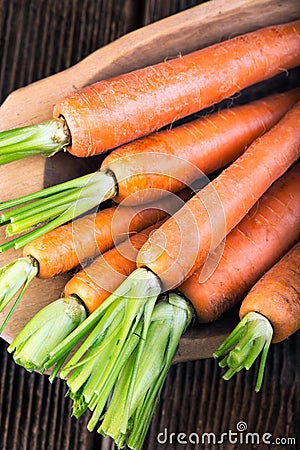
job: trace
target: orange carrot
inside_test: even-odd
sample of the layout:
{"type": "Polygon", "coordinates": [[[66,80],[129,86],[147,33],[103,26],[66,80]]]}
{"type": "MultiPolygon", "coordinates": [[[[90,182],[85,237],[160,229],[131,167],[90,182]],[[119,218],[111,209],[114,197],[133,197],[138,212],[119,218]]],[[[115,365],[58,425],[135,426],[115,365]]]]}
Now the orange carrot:
{"type": "Polygon", "coordinates": [[[249,290],[262,275],[280,259],[289,248],[300,239],[300,191],[299,187],[300,173],[300,162],[295,167],[273,184],[269,189],[253,207],[240,223],[228,235],[220,260],[212,258],[211,268],[206,268],[213,273],[206,278],[203,267],[195,271],[193,275],[178,288],[192,303],[195,309],[198,321],[203,322],[209,322],[215,320],[224,312],[242,300],[249,290]]]}
{"type": "Polygon", "coordinates": [[[138,266],[146,266],[159,277],[166,290],[177,286],[193,273],[196,269],[204,263],[210,251],[214,250],[231,230],[236,226],[266,190],[300,157],[300,102],[298,102],[271,130],[253,142],[244,154],[201,191],[190,200],[158,229],[152,233],[151,237],[142,248],[138,256],[138,266]]]}
{"type": "Polygon", "coordinates": [[[249,369],[260,354],[262,353],[255,390],[259,391],[261,387],[266,360],[270,344],[282,341],[300,328],[300,242],[298,242],[267,272],[260,279],[252,288],[243,301],[240,310],[241,321],[216,351],[213,357],[218,357],[229,352],[219,363],[222,368],[227,366],[227,370],[223,377],[226,381],[243,368],[249,369]]]}
{"type": "Polygon", "coordinates": [[[275,343],[282,341],[300,328],[300,242],[298,242],[287,254],[258,281],[245,298],[241,305],[240,314],[241,319],[251,312],[255,312],[261,314],[269,320],[273,328],[273,337],[272,342],[275,343]]]}
{"type": "Polygon", "coordinates": [[[85,157],[97,154],[148,134],[166,125],[216,103],[248,86],[269,78],[300,64],[300,20],[286,24],[271,26],[227,40],[184,56],[96,83],[81,90],[70,94],[55,105],[53,121],[26,128],[23,143],[21,137],[25,129],[11,130],[2,135],[2,151],[0,155],[1,164],[35,153],[43,152],[48,155],[65,148],[78,157],[85,157]],[[17,142],[12,143],[15,137],[17,142]]]}
{"type": "Polygon", "coordinates": [[[82,301],[90,314],[125,280],[125,278],[137,268],[136,263],[136,257],[139,250],[149,237],[150,233],[161,225],[161,221],[136,234],[130,238],[97,258],[87,267],[75,274],[67,283],[64,290],[65,297],[76,294],[82,301]]]}
{"type": "Polygon", "coordinates": [[[168,191],[177,191],[187,184],[231,162],[241,154],[252,141],[274,125],[300,97],[300,89],[294,89],[289,92],[275,95],[244,105],[218,112],[173,129],[160,132],[126,145],[116,150],[104,160],[101,171],[51,187],[25,197],[0,204],[0,210],[7,209],[0,217],[0,221],[10,222],[6,229],[7,236],[12,236],[50,219],[47,223],[0,246],[0,252],[12,247],[20,248],[38,237],[89,210],[108,198],[113,198],[120,203],[126,199],[126,204],[141,203],[151,201],[162,196],[168,191]],[[23,205],[11,211],[10,207],[23,205]]]}
{"type": "Polygon", "coordinates": [[[282,71],[300,65],[300,20],[289,24],[273,26],[246,34],[175,59],[119,76],[109,80],[105,80],[71,94],[57,104],[54,109],[54,117],[64,116],[72,137],[72,144],[68,151],[77,156],[85,157],[113,148],[142,136],[218,102],[248,86],[275,75],[282,71]]]}
{"type": "Polygon", "coordinates": [[[281,94],[277,94],[240,106],[220,111],[175,128],[156,133],[123,146],[109,154],[103,161],[101,170],[109,170],[113,172],[118,186],[118,193],[113,199],[118,202],[126,201],[132,203],[153,201],[159,194],[168,191],[176,192],[194,180],[201,177],[202,173],[209,174],[233,161],[244,152],[245,148],[257,137],[277,123],[288,110],[292,106],[300,99],[300,88],[281,94]]]}
{"type": "MultiPolygon", "coordinates": [[[[74,414],[77,418],[87,409],[93,411],[87,427],[91,431],[97,427],[103,434],[112,436],[118,444],[132,443],[149,424],[160,390],[177,348],[180,337],[192,319],[191,306],[181,295],[163,296],[156,305],[157,296],[165,289],[177,286],[203,263],[208,255],[241,220],[264,193],[300,156],[300,102],[298,102],[273,129],[254,142],[244,154],[209,185],[187,203],[179,212],[153,232],[138,254],[137,260],[139,268],[129,275],[121,285],[87,318],[83,321],[79,304],[71,307],[62,299],[49,305],[30,321],[7,349],[14,354],[15,361],[30,370],[44,370],[54,366],[53,377],[61,370],[61,378],[66,378],[70,394],[74,401],[74,414]],[[65,363],[70,351],[80,341],[80,346],[70,360],[65,363]],[[41,336],[50,336],[45,345],[37,345],[41,336]],[[182,235],[187,240],[180,254],[180,248],[182,235]],[[113,397],[106,412],[104,408],[113,391],[113,397]],[[79,317],[75,323],[73,315],[75,308],[79,317]],[[51,333],[54,324],[60,333],[51,333]],[[61,315],[58,328],[58,308],[61,315]],[[118,416],[117,425],[115,419],[116,412],[118,416]],[[64,322],[69,324],[62,329],[64,322]]],[[[258,351],[264,344],[264,339],[259,339],[258,351]]],[[[250,351],[251,362],[257,356],[255,352],[250,351]]]]}
{"type": "Polygon", "coordinates": [[[90,259],[94,258],[97,254],[105,252],[118,243],[124,240],[131,234],[139,231],[161,220],[167,216],[168,212],[174,211],[176,201],[176,197],[168,198],[168,203],[161,201],[152,206],[142,207],[129,207],[115,206],[105,209],[98,213],[85,216],[75,221],[62,226],[36,239],[24,247],[23,252],[23,256],[28,256],[32,258],[37,262],[39,270],[38,275],[41,278],[50,278],[58,274],[67,272],[90,259]]]}

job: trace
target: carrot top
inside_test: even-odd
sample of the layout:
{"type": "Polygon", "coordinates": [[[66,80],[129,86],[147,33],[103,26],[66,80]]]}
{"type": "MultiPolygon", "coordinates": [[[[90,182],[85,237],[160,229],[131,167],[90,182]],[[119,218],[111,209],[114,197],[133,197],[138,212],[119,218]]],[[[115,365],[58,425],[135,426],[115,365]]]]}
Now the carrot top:
{"type": "Polygon", "coordinates": [[[224,380],[229,380],[234,374],[245,368],[249,370],[258,357],[260,353],[262,353],[255,390],[258,392],[261,387],[266,360],[269,348],[272,340],[273,330],[269,321],[263,316],[255,312],[251,312],[244,316],[244,317],[228,337],[213,354],[215,359],[232,349],[218,364],[222,367],[228,366],[228,369],[223,376],[224,380]]]}

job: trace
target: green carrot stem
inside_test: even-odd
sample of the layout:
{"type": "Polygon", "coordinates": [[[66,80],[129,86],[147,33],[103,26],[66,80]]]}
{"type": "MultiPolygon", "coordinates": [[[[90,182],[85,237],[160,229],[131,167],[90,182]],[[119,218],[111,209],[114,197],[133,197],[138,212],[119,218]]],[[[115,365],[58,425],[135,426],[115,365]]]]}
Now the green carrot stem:
{"type": "Polygon", "coordinates": [[[13,211],[9,210],[1,214],[0,220],[1,222],[8,221],[13,223],[26,218],[31,217],[33,213],[37,213],[45,209],[51,207],[53,201],[62,204],[65,200],[66,196],[75,191],[76,192],[79,188],[74,188],[64,191],[52,194],[47,197],[39,199],[38,202],[32,202],[26,203],[18,208],[14,208],[13,211]]]}
{"type": "Polygon", "coordinates": [[[93,174],[89,174],[52,186],[43,189],[14,199],[3,202],[0,202],[0,210],[4,210],[35,200],[47,197],[51,196],[50,195],[69,190],[69,189],[78,188],[85,186],[89,179],[93,174]]]}
{"type": "Polygon", "coordinates": [[[46,156],[50,156],[70,145],[70,141],[71,141],[67,127],[64,121],[60,119],[48,121],[35,125],[4,131],[0,133],[0,164],[8,163],[35,154],[42,154],[46,156]]]}
{"type": "MultiPolygon", "coordinates": [[[[42,225],[35,229],[1,245],[0,253],[10,248],[14,248],[18,249],[40,236],[68,222],[98,206],[102,202],[115,196],[116,192],[115,180],[113,176],[110,172],[96,172],[74,180],[70,181],[54,187],[55,189],[48,188],[41,191],[41,200],[38,200],[37,193],[23,197],[27,201],[32,199],[32,196],[37,199],[33,203],[27,204],[14,210],[4,213],[1,217],[4,222],[9,219],[11,223],[6,228],[7,235],[11,235],[21,231],[25,231],[38,224],[42,221],[42,225]],[[46,190],[49,195],[44,194],[46,190]],[[47,220],[51,220],[44,224],[47,220]]],[[[12,202],[7,202],[2,204],[3,208],[12,202]]]]}
{"type": "Polygon", "coordinates": [[[255,388],[255,392],[259,392],[260,388],[261,388],[264,372],[267,356],[269,348],[271,343],[272,337],[272,335],[271,334],[265,343],[265,344],[263,348],[261,359],[258,372],[257,380],[255,388]]]}
{"type": "MultiPolygon", "coordinates": [[[[74,408],[74,414],[79,415],[87,408],[91,409],[93,413],[88,425],[89,430],[93,429],[97,424],[121,370],[137,345],[143,346],[146,335],[146,331],[151,321],[152,311],[161,288],[159,280],[153,273],[145,269],[136,269],[104,303],[85,320],[60,344],[49,352],[49,359],[44,364],[44,369],[54,364],[71,351],[74,346],[85,337],[81,345],[71,358],[61,369],[61,376],[67,380],[71,398],[75,399],[74,408]]],[[[137,354],[141,354],[141,350],[138,350],[137,354]]]]}
{"type": "Polygon", "coordinates": [[[0,333],[2,332],[6,324],[23,295],[28,286],[32,280],[38,274],[38,266],[35,260],[29,257],[22,257],[24,258],[19,258],[3,267],[0,270],[0,312],[4,309],[13,298],[17,295],[17,297],[12,308],[8,313],[3,323],[0,328],[0,333]]]}
{"type": "Polygon", "coordinates": [[[27,371],[39,370],[43,371],[43,363],[48,358],[50,350],[55,346],[57,342],[61,342],[65,337],[85,319],[86,313],[84,308],[77,298],[70,296],[71,297],[61,298],[51,303],[38,312],[27,324],[8,347],[8,351],[13,354],[14,359],[16,363],[22,365],[27,371]]]}
{"type": "Polygon", "coordinates": [[[251,312],[246,314],[234,330],[215,352],[213,356],[216,358],[227,352],[229,353],[220,363],[220,367],[229,367],[223,378],[228,379],[243,368],[249,370],[262,351],[262,355],[259,370],[257,382],[255,389],[257,393],[261,387],[268,350],[273,336],[273,330],[271,325],[267,318],[260,314],[255,312],[251,312]]]}
{"type": "MultiPolygon", "coordinates": [[[[103,350],[102,342],[105,337],[109,337],[114,329],[118,327],[119,323],[120,311],[122,312],[123,306],[121,299],[114,299],[113,303],[109,305],[104,305],[108,308],[100,308],[98,312],[102,312],[101,318],[84,342],[64,367],[60,377],[65,378],[72,370],[82,365],[79,361],[88,362],[89,358],[83,357],[92,346],[94,342],[97,342],[97,351],[103,350]]],[[[85,327],[85,335],[91,328],[90,326],[86,327],[87,323],[92,321],[88,319],[83,323],[81,328],[85,327]]],[[[81,334],[81,330],[77,329],[75,334],[81,334]]],[[[55,354],[55,350],[53,350],[52,355],[55,354]]],[[[95,312],[93,316],[96,316],[95,312]]]]}
{"type": "Polygon", "coordinates": [[[180,338],[183,333],[192,320],[193,312],[189,303],[179,294],[171,293],[164,297],[156,305],[151,316],[151,323],[147,330],[145,339],[140,341],[136,349],[122,370],[116,384],[112,398],[98,430],[101,434],[111,436],[121,449],[126,443],[130,448],[137,449],[141,448],[165,379],[177,349],[180,338]],[[140,354],[139,350],[140,345],[142,349],[140,354]]]}
{"type": "MultiPolygon", "coordinates": [[[[133,272],[97,309],[80,324],[78,328],[74,331],[50,352],[48,361],[45,362],[45,368],[48,369],[54,364],[63,356],[71,351],[73,347],[85,337],[104,316],[112,304],[118,309],[120,301],[121,303],[129,297],[134,299],[136,296],[134,292],[135,289],[139,290],[141,294],[140,298],[144,298],[142,294],[146,295],[149,290],[154,290],[158,283],[156,277],[148,271],[144,269],[140,269],[133,272]]],[[[104,336],[107,329],[106,322],[111,324],[111,314],[114,321],[115,307],[110,314],[103,319],[103,334],[104,336]]],[[[73,359],[70,360],[70,364],[77,363],[77,356],[84,354],[86,350],[83,343],[74,355],[73,359]]],[[[65,372],[68,368],[67,364],[64,368],[65,372]]]]}
{"type": "Polygon", "coordinates": [[[20,233],[48,220],[50,220],[58,216],[65,211],[67,205],[63,204],[65,205],[60,205],[55,207],[48,210],[44,210],[39,213],[35,212],[34,216],[19,220],[15,224],[15,222],[10,223],[7,227],[5,233],[6,237],[10,237],[20,233]]]}
{"type": "Polygon", "coordinates": [[[39,153],[41,153],[40,152],[28,150],[29,151],[23,152],[20,151],[20,152],[12,154],[8,154],[0,155],[0,165],[2,165],[15,161],[35,155],[39,153]]]}

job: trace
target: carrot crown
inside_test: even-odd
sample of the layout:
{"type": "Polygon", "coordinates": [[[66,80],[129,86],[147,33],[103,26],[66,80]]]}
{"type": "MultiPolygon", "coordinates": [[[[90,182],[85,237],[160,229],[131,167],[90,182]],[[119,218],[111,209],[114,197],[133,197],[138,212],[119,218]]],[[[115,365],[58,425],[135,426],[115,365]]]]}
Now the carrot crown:
{"type": "MultiPolygon", "coordinates": [[[[87,318],[82,321],[82,314],[74,322],[65,311],[64,298],[52,303],[38,313],[25,327],[9,347],[9,351],[14,353],[14,360],[29,370],[44,370],[54,367],[50,381],[60,372],[60,376],[67,380],[70,396],[73,400],[73,415],[78,418],[88,409],[93,411],[87,427],[90,431],[100,424],[99,433],[113,437],[118,446],[122,447],[126,444],[135,449],[140,450],[150,422],[165,378],[174,356],[181,336],[193,318],[192,306],[180,294],[170,293],[163,296],[157,301],[161,288],[158,277],[146,269],[142,268],[133,272],[105,302],[87,318]],[[82,344],[70,359],[65,363],[67,357],[76,344],[83,340],[82,344]]],[[[77,310],[76,305],[71,308],[77,310]]]]}
{"type": "Polygon", "coordinates": [[[166,376],[178,347],[179,341],[183,333],[192,320],[193,312],[188,302],[179,294],[172,292],[162,297],[154,307],[149,327],[142,350],[138,346],[124,365],[114,389],[112,398],[98,430],[102,435],[112,437],[119,448],[126,446],[136,450],[141,449],[165,380],[166,376]]]}
{"type": "Polygon", "coordinates": [[[1,132],[0,135],[0,165],[4,164],[37,154],[43,154],[46,156],[50,156],[66,147],[70,144],[70,138],[65,122],[59,119],[57,120],[51,120],[38,124],[10,130],[1,132]]]}
{"type": "Polygon", "coordinates": [[[258,392],[261,387],[267,355],[273,335],[273,329],[268,319],[259,313],[253,312],[246,314],[237,326],[214,353],[213,356],[217,358],[230,351],[218,364],[222,367],[229,367],[223,377],[225,380],[229,380],[234,374],[245,368],[249,370],[262,351],[262,354],[255,391],[258,392]]]}

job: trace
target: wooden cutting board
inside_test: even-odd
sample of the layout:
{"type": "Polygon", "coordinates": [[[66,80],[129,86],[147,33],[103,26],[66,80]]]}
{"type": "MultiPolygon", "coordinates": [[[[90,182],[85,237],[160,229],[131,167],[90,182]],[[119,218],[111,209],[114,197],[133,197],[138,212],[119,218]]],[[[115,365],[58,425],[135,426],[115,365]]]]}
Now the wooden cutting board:
{"type": "MultiPolygon", "coordinates": [[[[269,25],[294,20],[300,17],[299,0],[233,0],[229,2],[225,0],[213,0],[167,18],[128,34],[114,42],[98,50],[73,67],[11,93],[0,108],[0,131],[39,122],[51,118],[53,106],[57,99],[72,91],[94,82],[195,50],[239,34],[269,25]]],[[[1,182],[0,201],[20,196],[97,169],[100,163],[100,158],[78,159],[68,154],[61,153],[50,158],[35,156],[0,167],[0,178],[1,182]]],[[[42,307],[58,297],[70,275],[66,274],[50,280],[35,279],[24,296],[2,334],[2,338],[10,342],[30,318],[42,307]]],[[[237,314],[231,312],[213,324],[203,326],[195,325],[183,336],[176,361],[182,361],[210,357],[213,351],[229,332],[237,320],[237,314]]],[[[0,255],[0,267],[21,255],[21,251],[12,250],[0,255]]],[[[4,230],[0,228],[0,242],[5,241],[4,230]]],[[[0,314],[1,323],[7,310],[0,314]]]]}

